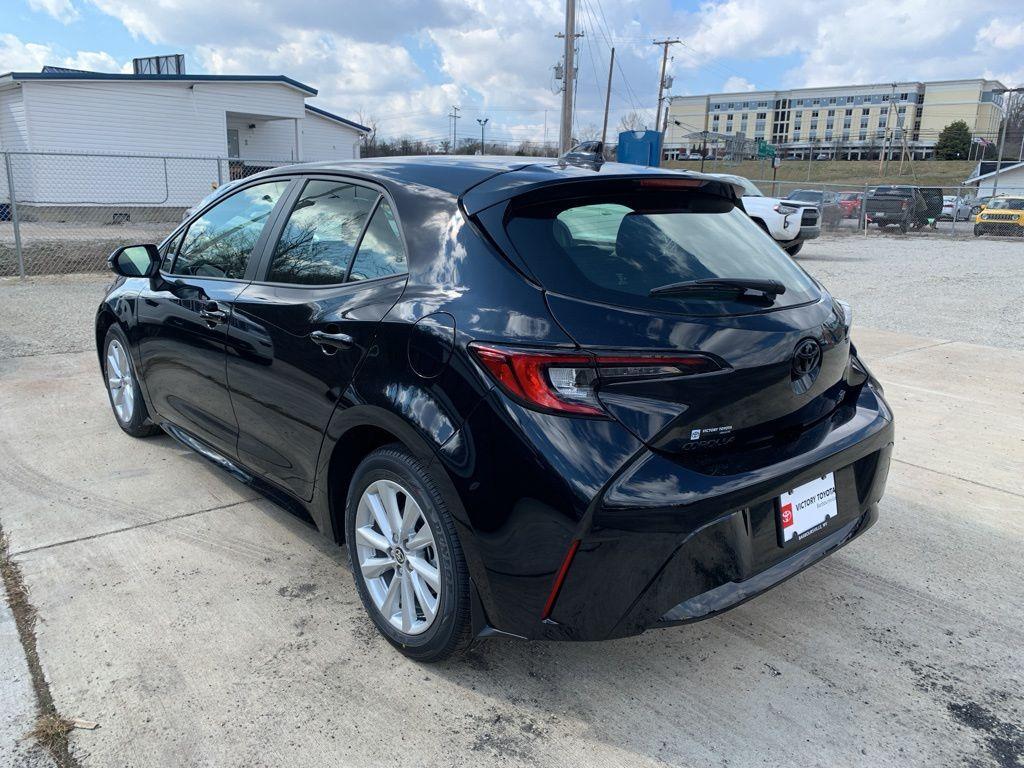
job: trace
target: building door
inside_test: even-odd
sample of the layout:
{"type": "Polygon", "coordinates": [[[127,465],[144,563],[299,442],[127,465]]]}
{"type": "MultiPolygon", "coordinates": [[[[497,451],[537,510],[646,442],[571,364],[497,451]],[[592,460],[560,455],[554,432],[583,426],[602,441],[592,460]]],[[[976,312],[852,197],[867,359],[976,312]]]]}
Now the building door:
{"type": "Polygon", "coordinates": [[[240,155],[239,134],[238,129],[227,129],[228,155],[231,158],[238,158],[240,155]]]}

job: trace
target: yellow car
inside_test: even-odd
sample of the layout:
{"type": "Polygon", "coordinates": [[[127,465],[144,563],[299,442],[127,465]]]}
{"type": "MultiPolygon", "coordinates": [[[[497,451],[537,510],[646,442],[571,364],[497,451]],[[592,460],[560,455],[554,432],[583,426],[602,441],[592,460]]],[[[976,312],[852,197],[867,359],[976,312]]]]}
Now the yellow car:
{"type": "Polygon", "coordinates": [[[1010,235],[1024,235],[1024,196],[1001,195],[991,198],[974,218],[974,235],[979,236],[985,234],[1010,235]]]}

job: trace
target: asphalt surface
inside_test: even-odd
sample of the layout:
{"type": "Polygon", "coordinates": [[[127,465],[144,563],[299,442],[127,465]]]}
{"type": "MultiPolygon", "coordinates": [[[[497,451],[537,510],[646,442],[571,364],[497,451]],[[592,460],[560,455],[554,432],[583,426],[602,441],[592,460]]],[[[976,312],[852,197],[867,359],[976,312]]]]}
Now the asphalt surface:
{"type": "MultiPolygon", "coordinates": [[[[0,286],[0,518],[39,617],[35,645],[54,700],[61,714],[100,722],[97,731],[72,731],[71,748],[80,766],[149,765],[698,766],[1015,766],[1024,763],[1024,675],[1021,546],[1024,535],[1024,344],[1004,298],[1024,284],[1024,247],[937,250],[933,241],[883,238],[867,253],[840,239],[809,244],[800,261],[855,308],[855,341],[884,385],[897,415],[898,444],[878,525],[849,547],[761,597],[711,621],[613,642],[586,644],[488,642],[444,666],[423,666],[407,661],[376,635],[355,594],[345,554],[298,520],[165,437],[134,441],[116,428],[99,379],[89,325],[103,277],[0,286]],[[978,279],[962,280],[969,259],[978,279]],[[960,306],[970,317],[946,317],[960,306]],[[928,283],[919,296],[907,286],[928,283]]],[[[31,721],[30,700],[0,690],[6,721],[31,721]]],[[[0,765],[13,762],[15,735],[0,726],[0,765]]]]}

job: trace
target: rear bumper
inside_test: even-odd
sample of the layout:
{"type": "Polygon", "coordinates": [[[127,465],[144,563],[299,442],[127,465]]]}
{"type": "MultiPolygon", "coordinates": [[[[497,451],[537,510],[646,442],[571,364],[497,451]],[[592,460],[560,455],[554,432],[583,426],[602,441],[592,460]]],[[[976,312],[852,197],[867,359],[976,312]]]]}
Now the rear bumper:
{"type": "Polygon", "coordinates": [[[676,458],[648,452],[611,483],[592,510],[550,618],[537,626],[511,629],[518,634],[551,639],[595,640],[634,635],[651,628],[705,619],[750,599],[813,564],[864,532],[875,521],[889,467],[894,430],[891,414],[878,393],[866,386],[857,405],[831,423],[821,425],[788,449],[779,449],[780,460],[763,465],[754,457],[751,467],[687,467],[676,458]],[[778,542],[777,499],[782,492],[829,472],[835,472],[839,513],[824,529],[807,540],[783,549],[778,542]]]}

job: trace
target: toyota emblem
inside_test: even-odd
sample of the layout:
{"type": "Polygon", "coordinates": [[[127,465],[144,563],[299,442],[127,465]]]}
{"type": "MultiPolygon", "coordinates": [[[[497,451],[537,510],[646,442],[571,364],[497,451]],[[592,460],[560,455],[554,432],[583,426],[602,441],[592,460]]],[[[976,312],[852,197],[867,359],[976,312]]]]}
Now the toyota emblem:
{"type": "Polygon", "coordinates": [[[791,376],[793,389],[798,394],[804,394],[810,389],[820,370],[822,355],[821,345],[814,339],[807,338],[800,341],[797,345],[793,355],[791,376]]]}

